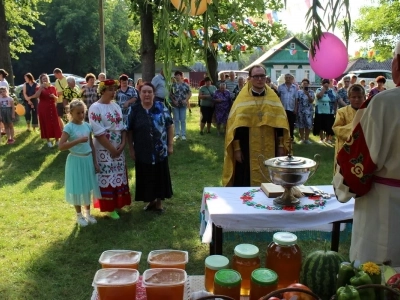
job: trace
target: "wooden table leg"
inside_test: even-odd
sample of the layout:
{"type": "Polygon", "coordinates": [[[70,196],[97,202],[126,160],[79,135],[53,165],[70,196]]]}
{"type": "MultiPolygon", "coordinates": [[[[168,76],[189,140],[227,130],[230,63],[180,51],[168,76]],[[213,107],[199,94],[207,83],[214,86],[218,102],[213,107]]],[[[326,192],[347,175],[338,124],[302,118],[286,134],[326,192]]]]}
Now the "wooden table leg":
{"type": "Polygon", "coordinates": [[[331,245],[331,251],[335,251],[338,252],[340,236],[340,221],[336,222],[333,222],[332,225],[331,245]]]}
{"type": "Polygon", "coordinates": [[[215,254],[222,255],[223,253],[223,229],[220,227],[216,227],[216,232],[215,249],[215,254]]]}
{"type": "Polygon", "coordinates": [[[212,239],[209,247],[209,251],[210,255],[222,255],[223,243],[223,231],[221,227],[217,227],[213,222],[212,227],[212,239]]]}
{"type": "Polygon", "coordinates": [[[340,227],[341,223],[347,223],[345,224],[352,223],[353,223],[353,219],[345,219],[347,220],[343,220],[337,221],[332,223],[332,227],[331,246],[331,251],[335,251],[338,252],[340,239],[340,227]]]}
{"type": "Polygon", "coordinates": [[[216,236],[216,227],[213,222],[212,225],[212,237],[211,242],[209,246],[209,253],[210,255],[214,255],[216,254],[215,252],[216,236]]]}

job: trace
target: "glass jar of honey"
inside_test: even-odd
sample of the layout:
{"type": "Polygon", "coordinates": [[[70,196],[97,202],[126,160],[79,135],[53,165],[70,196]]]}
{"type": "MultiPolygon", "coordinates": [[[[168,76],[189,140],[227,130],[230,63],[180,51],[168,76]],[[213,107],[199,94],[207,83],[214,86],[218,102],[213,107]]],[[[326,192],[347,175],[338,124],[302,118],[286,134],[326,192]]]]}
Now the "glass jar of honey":
{"type": "Polygon", "coordinates": [[[206,258],[205,263],[205,287],[206,291],[213,293],[214,289],[214,281],[215,273],[219,270],[223,269],[227,269],[229,264],[229,260],[227,257],[220,255],[211,255],[206,258]]]}
{"type": "Polygon", "coordinates": [[[235,247],[232,262],[232,268],[240,273],[242,280],[241,285],[241,289],[240,294],[243,296],[248,296],[250,292],[250,283],[251,273],[256,269],[260,268],[259,250],[257,246],[250,244],[240,244],[235,247]]]}
{"type": "Polygon", "coordinates": [[[273,271],[269,269],[264,268],[260,268],[253,271],[251,275],[250,290],[250,295],[249,300],[258,300],[262,297],[276,290],[278,282],[278,275],[273,271]]]}
{"type": "Polygon", "coordinates": [[[240,300],[241,275],[237,271],[229,269],[223,269],[215,272],[214,283],[214,295],[222,295],[230,297],[236,300],[240,300]]]}
{"type": "Polygon", "coordinates": [[[276,272],[278,276],[278,289],[284,288],[293,283],[299,282],[302,260],[302,256],[301,251],[297,244],[297,237],[295,234],[288,232],[278,232],[273,235],[273,241],[269,245],[266,252],[266,260],[265,267],[276,272]]]}

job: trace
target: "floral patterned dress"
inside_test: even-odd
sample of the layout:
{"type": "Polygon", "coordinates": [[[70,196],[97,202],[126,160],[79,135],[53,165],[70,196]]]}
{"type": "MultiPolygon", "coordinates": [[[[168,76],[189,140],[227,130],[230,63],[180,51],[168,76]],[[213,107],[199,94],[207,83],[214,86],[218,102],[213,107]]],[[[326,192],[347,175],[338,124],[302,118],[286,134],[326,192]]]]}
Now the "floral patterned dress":
{"type": "Polygon", "coordinates": [[[110,212],[122,207],[131,203],[124,152],[117,158],[112,158],[109,151],[100,144],[96,137],[105,135],[112,145],[117,148],[122,142],[122,133],[125,129],[123,122],[121,108],[114,102],[107,104],[96,102],[89,107],[89,120],[93,129],[94,137],[94,144],[96,152],[97,161],[100,169],[98,176],[98,182],[102,196],[102,199],[95,199],[94,206],[102,211],[106,211],[110,212]]]}
{"type": "Polygon", "coordinates": [[[217,124],[226,124],[228,118],[229,112],[231,105],[231,95],[229,91],[227,90],[224,91],[218,90],[214,93],[213,97],[216,101],[216,99],[222,100],[222,102],[215,102],[215,115],[217,124]]]}

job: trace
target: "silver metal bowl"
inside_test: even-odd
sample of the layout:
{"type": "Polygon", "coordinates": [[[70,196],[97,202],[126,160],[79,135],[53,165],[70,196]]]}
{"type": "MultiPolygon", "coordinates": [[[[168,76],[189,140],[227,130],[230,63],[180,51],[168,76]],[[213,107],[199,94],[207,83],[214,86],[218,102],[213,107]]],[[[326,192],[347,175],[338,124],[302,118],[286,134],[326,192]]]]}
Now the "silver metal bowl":
{"type": "MultiPolygon", "coordinates": [[[[277,157],[266,160],[263,161],[263,166],[268,169],[269,177],[266,177],[263,172],[263,168],[260,164],[260,169],[262,174],[266,180],[277,185],[281,185],[285,190],[283,195],[274,200],[274,205],[291,206],[299,204],[299,199],[293,196],[291,189],[296,186],[304,184],[307,180],[313,176],[318,168],[320,161],[320,155],[316,154],[314,160],[306,158],[293,156],[289,155],[284,157],[277,157]]],[[[259,160],[264,157],[260,154],[259,160]]]]}
{"type": "Polygon", "coordinates": [[[284,157],[277,157],[266,160],[263,162],[264,166],[268,169],[269,174],[269,178],[272,183],[283,186],[296,186],[304,184],[309,178],[314,173],[318,167],[319,163],[319,159],[317,159],[318,162],[308,158],[289,156],[284,157]]]}

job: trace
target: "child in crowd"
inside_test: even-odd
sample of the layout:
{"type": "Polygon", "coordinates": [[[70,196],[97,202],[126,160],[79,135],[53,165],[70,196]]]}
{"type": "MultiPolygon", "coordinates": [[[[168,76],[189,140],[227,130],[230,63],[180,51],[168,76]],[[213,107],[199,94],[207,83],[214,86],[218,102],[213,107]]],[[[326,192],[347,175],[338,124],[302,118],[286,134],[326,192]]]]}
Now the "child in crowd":
{"type": "Polygon", "coordinates": [[[96,219],[90,214],[90,205],[92,197],[101,198],[100,190],[97,181],[95,173],[99,171],[96,159],[96,155],[93,155],[94,149],[91,135],[92,129],[90,125],[84,121],[86,110],[86,106],[82,101],[74,99],[70,104],[70,122],[64,128],[59,144],[59,150],[69,150],[70,152],[67,158],[65,169],[65,193],[66,201],[74,206],[77,214],[77,224],[83,227],[88,225],[97,223],[96,219]],[[86,209],[82,215],[81,205],[86,209]]]}
{"type": "Polygon", "coordinates": [[[8,94],[8,89],[4,86],[0,87],[0,111],[1,109],[0,117],[0,121],[4,124],[6,136],[7,136],[7,144],[14,144],[15,140],[14,139],[14,131],[13,122],[15,118],[15,112],[14,101],[8,94]]]}
{"type": "Polygon", "coordinates": [[[354,84],[349,87],[348,92],[348,97],[350,104],[337,110],[335,121],[332,128],[335,134],[336,138],[335,152],[334,159],[334,175],[336,170],[336,157],[338,152],[340,151],[344,144],[351,134],[353,129],[353,120],[357,111],[365,100],[366,98],[365,94],[365,90],[363,86],[359,84],[354,84]]]}

